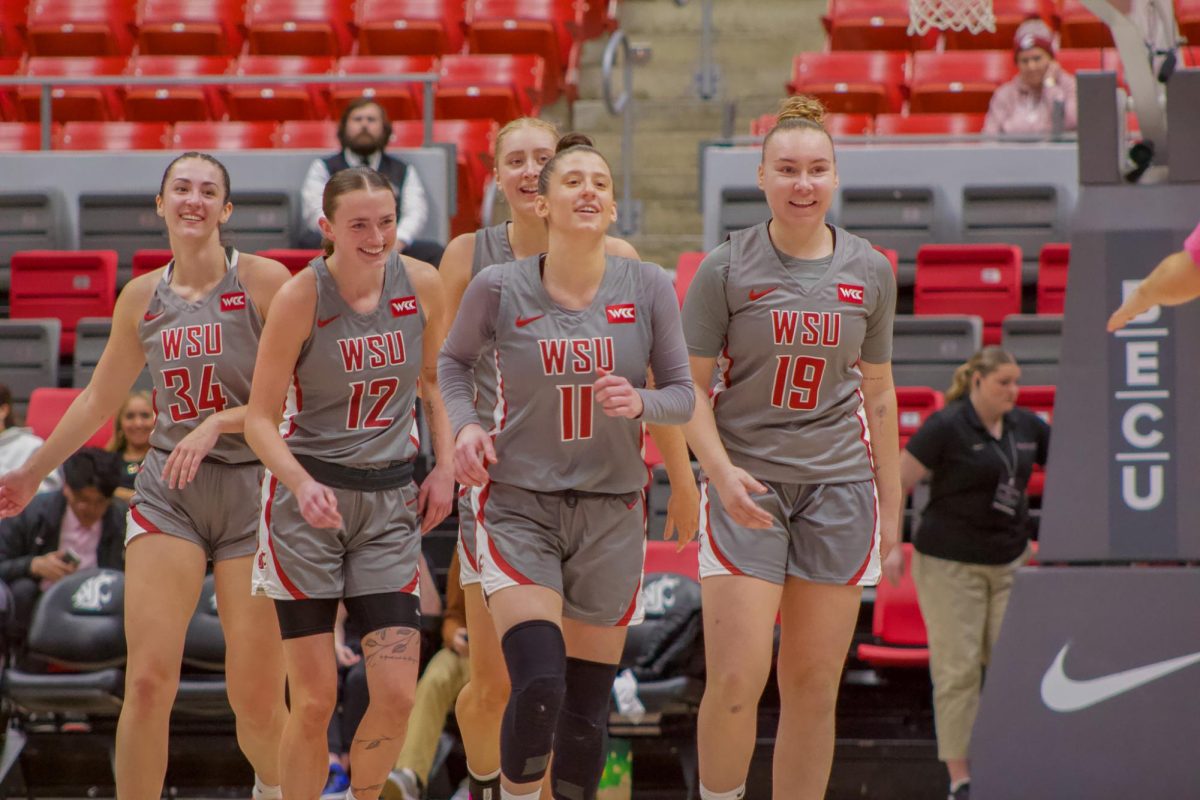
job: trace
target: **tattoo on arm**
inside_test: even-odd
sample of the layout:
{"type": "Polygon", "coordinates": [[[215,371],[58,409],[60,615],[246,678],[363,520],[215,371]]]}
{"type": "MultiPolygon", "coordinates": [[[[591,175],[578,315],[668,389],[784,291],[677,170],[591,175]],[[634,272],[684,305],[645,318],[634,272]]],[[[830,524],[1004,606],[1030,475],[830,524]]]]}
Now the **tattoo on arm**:
{"type": "Polygon", "coordinates": [[[419,632],[412,628],[404,627],[393,627],[377,630],[368,635],[362,640],[365,664],[369,668],[374,664],[382,665],[387,662],[406,662],[415,664],[419,662],[420,637],[419,632]]]}
{"type": "Polygon", "coordinates": [[[440,444],[437,426],[433,422],[434,418],[432,405],[428,398],[422,396],[421,401],[423,414],[429,429],[432,442],[433,451],[437,453],[438,445],[440,444]]]}

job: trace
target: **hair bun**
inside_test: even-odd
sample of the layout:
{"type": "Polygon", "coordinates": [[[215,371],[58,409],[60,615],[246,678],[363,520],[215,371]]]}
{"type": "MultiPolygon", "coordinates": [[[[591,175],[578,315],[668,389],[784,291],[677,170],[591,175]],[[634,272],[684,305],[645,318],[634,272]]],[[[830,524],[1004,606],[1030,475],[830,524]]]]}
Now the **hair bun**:
{"type": "Polygon", "coordinates": [[[558,141],[554,152],[558,153],[575,146],[594,147],[593,141],[583,133],[577,132],[571,132],[562,136],[558,141]]]}
{"type": "Polygon", "coordinates": [[[822,102],[815,97],[801,94],[789,97],[781,101],[777,115],[777,122],[783,122],[790,119],[797,119],[806,120],[822,126],[826,115],[826,110],[822,102]]]}

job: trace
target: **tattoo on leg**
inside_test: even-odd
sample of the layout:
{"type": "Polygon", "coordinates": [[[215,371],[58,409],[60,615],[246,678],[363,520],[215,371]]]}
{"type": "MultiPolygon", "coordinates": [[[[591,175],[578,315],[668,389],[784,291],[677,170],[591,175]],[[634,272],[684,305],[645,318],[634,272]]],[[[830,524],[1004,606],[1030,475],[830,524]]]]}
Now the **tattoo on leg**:
{"type": "Polygon", "coordinates": [[[350,790],[354,793],[358,793],[360,792],[365,793],[371,791],[379,791],[384,787],[384,783],[366,786],[352,786],[350,790]]]}
{"type": "Polygon", "coordinates": [[[367,635],[362,641],[366,667],[370,667],[374,663],[398,661],[416,664],[419,660],[420,639],[419,632],[411,628],[404,627],[383,628],[367,635]]]}
{"type": "Polygon", "coordinates": [[[395,741],[394,737],[383,736],[372,739],[364,738],[356,738],[352,741],[356,745],[361,745],[366,750],[371,750],[379,748],[384,742],[395,741]]]}

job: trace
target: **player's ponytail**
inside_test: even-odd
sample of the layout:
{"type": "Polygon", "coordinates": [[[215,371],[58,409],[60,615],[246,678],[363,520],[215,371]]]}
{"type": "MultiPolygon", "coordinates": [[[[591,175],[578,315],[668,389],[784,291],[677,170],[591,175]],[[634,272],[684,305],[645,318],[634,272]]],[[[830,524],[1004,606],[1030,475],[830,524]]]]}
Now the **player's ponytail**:
{"type": "Polygon", "coordinates": [[[570,153],[581,152],[593,153],[602,159],[611,172],[611,166],[601,153],[595,148],[591,139],[584,134],[577,132],[564,134],[557,142],[554,156],[549,159],[539,175],[537,193],[544,196],[548,193],[550,182],[560,158],[570,153]]]}
{"type": "Polygon", "coordinates": [[[827,112],[822,102],[815,97],[808,95],[793,95],[781,101],[777,112],[776,121],[764,139],[763,146],[764,159],[767,144],[777,132],[790,130],[812,130],[821,132],[832,140],[824,126],[824,122],[827,112]]]}
{"type": "MultiPolygon", "coordinates": [[[[369,190],[386,191],[394,197],[395,191],[387,177],[375,170],[367,167],[354,167],[334,173],[325,186],[322,198],[322,211],[325,218],[332,221],[337,208],[339,198],[346,193],[358,190],[369,190]]],[[[325,258],[334,254],[334,243],[323,238],[322,245],[325,258]]]]}
{"type": "Polygon", "coordinates": [[[950,402],[956,400],[969,394],[972,379],[976,376],[985,377],[1003,365],[1016,363],[1014,357],[999,346],[991,345],[979,350],[955,370],[951,385],[945,393],[945,401],[950,402]]]}

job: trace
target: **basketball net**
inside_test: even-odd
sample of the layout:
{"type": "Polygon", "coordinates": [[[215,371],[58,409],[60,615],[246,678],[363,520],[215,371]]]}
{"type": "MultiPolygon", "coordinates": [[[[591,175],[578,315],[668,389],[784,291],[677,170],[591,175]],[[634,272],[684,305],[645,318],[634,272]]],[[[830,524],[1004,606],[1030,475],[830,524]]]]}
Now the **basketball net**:
{"type": "Polygon", "coordinates": [[[908,35],[923,35],[931,29],[962,31],[977,34],[984,31],[995,32],[995,23],[992,0],[909,0],[910,23],[908,29],[908,35]]]}

